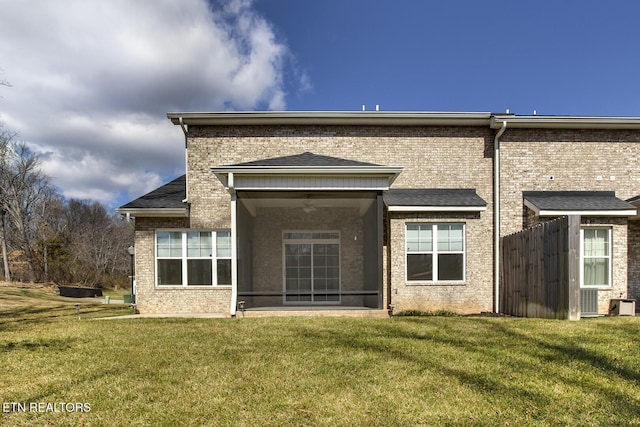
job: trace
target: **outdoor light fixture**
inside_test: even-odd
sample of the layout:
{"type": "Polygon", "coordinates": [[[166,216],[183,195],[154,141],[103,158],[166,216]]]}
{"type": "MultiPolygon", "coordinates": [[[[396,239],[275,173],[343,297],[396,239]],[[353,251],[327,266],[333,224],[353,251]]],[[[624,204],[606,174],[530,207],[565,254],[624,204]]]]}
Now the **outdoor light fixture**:
{"type": "Polygon", "coordinates": [[[244,318],[245,306],[245,301],[239,301],[238,304],[242,314],[243,319],[244,318]]]}
{"type": "Polygon", "coordinates": [[[390,317],[393,317],[393,313],[395,306],[394,304],[389,304],[388,307],[388,313],[390,317]]]}
{"type": "Polygon", "coordinates": [[[131,284],[131,303],[133,304],[135,303],[134,286],[134,263],[135,247],[131,244],[127,249],[128,254],[129,252],[131,262],[130,266],[131,284]]]}

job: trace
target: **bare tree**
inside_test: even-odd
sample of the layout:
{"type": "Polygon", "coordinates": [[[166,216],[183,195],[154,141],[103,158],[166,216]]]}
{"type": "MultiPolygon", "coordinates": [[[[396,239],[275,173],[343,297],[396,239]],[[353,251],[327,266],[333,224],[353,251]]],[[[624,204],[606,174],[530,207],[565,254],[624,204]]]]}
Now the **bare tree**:
{"type": "Polygon", "coordinates": [[[89,285],[104,285],[104,281],[113,281],[120,277],[126,277],[127,271],[127,258],[126,249],[133,241],[133,228],[118,216],[110,215],[101,203],[72,199],[67,202],[66,216],[67,230],[70,242],[69,251],[70,260],[69,269],[76,280],[89,285]]]}
{"type": "Polygon", "coordinates": [[[1,177],[5,175],[4,171],[8,168],[9,160],[9,151],[11,148],[11,144],[15,136],[15,133],[11,133],[5,130],[0,130],[0,250],[2,250],[2,254],[4,277],[6,281],[11,281],[11,276],[8,259],[7,234],[7,228],[6,223],[7,217],[7,213],[5,200],[8,195],[5,189],[5,184],[1,177]]]}
{"type": "Polygon", "coordinates": [[[5,226],[10,225],[18,245],[24,253],[28,270],[28,280],[33,281],[37,279],[36,260],[34,254],[38,226],[37,220],[45,202],[56,194],[48,176],[43,173],[40,167],[40,159],[38,155],[30,150],[24,142],[15,142],[11,137],[5,145],[3,152],[3,160],[0,169],[0,204],[5,220],[5,226]]]}

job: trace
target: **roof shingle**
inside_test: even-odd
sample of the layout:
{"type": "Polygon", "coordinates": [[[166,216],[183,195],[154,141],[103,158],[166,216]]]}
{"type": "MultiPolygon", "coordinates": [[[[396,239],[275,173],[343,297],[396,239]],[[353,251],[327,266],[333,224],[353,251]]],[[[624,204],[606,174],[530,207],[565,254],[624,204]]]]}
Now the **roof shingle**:
{"type": "Polygon", "coordinates": [[[300,154],[288,156],[264,159],[236,164],[228,166],[254,166],[258,167],[267,166],[304,167],[337,167],[372,166],[380,166],[375,164],[315,154],[310,152],[305,152],[300,154]]]}
{"type": "Polygon", "coordinates": [[[387,206],[431,206],[454,207],[484,207],[488,204],[477,194],[475,189],[422,189],[392,188],[385,194],[384,199],[387,206]]]}
{"type": "Polygon", "coordinates": [[[183,201],[186,197],[186,175],[183,175],[170,182],[132,201],[120,207],[119,209],[133,209],[148,208],[152,209],[163,208],[183,208],[188,206],[183,201]]]}
{"type": "Polygon", "coordinates": [[[522,198],[533,205],[540,210],[565,211],[602,211],[623,210],[636,209],[633,205],[616,197],[614,191],[525,191],[522,198]]]}

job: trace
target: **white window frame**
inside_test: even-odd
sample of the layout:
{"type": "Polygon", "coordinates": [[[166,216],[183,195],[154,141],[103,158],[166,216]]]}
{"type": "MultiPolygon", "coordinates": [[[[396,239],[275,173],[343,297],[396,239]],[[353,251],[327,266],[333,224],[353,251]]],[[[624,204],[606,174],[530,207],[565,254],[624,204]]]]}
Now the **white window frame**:
{"type": "Polygon", "coordinates": [[[410,285],[413,284],[461,284],[466,282],[466,223],[462,222],[411,222],[405,224],[405,254],[404,258],[405,270],[405,282],[410,285]],[[409,280],[408,271],[408,254],[432,254],[432,280],[409,280]],[[439,275],[438,268],[438,254],[462,254],[462,280],[438,280],[439,275]],[[412,225],[432,226],[432,234],[433,238],[431,251],[409,251],[408,246],[408,227],[412,225]],[[438,227],[438,226],[462,225],[462,251],[440,251],[438,247],[438,227]]]}
{"type": "Polygon", "coordinates": [[[580,288],[585,289],[612,289],[612,269],[613,271],[612,255],[613,251],[612,230],[612,226],[581,226],[580,231],[580,288]],[[605,258],[608,260],[608,285],[584,285],[584,263],[587,258],[592,258],[596,259],[605,258]],[[587,229],[607,230],[608,254],[607,256],[585,256],[585,244],[584,231],[587,229]]]}
{"type": "Polygon", "coordinates": [[[155,286],[160,289],[173,288],[205,289],[215,287],[226,288],[230,288],[232,284],[218,284],[218,269],[217,265],[219,260],[232,259],[231,253],[229,256],[218,256],[217,238],[219,233],[229,233],[230,238],[233,238],[229,229],[210,230],[188,229],[157,229],[154,234],[154,255],[155,277],[155,286]],[[188,285],[188,260],[210,259],[212,264],[211,269],[211,285],[188,285]],[[182,284],[162,285],[158,283],[159,272],[158,263],[162,259],[177,259],[181,260],[182,272],[182,284]],[[210,257],[194,256],[188,257],[188,233],[201,232],[210,233],[212,244],[212,253],[210,257]],[[158,234],[163,232],[174,233],[181,233],[181,256],[175,257],[162,257],[158,256],[158,234]]]}

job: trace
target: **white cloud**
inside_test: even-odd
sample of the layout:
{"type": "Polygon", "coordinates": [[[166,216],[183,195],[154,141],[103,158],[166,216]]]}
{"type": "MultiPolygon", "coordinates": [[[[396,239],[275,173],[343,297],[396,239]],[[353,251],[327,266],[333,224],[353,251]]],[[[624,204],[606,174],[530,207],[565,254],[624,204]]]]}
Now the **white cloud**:
{"type": "Polygon", "coordinates": [[[180,129],[170,124],[165,115],[167,111],[212,111],[224,109],[286,109],[283,69],[290,56],[286,45],[277,40],[269,23],[255,12],[249,0],[216,1],[212,5],[205,0],[153,0],[131,2],[127,0],[70,0],[65,2],[0,0],[0,66],[4,71],[1,77],[13,86],[0,88],[0,119],[6,127],[20,132],[20,137],[42,154],[44,168],[66,197],[90,198],[108,203],[123,203],[184,172],[183,136],[180,129]]]}

